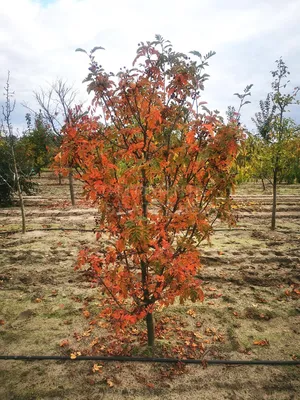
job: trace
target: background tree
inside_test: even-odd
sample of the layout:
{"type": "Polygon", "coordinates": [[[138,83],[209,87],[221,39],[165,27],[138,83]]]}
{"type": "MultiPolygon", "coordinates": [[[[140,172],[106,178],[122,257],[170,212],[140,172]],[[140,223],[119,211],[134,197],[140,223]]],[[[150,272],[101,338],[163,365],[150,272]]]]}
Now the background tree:
{"type": "Polygon", "coordinates": [[[253,86],[253,84],[251,84],[246,86],[243,93],[234,93],[234,95],[238,97],[240,102],[239,101],[239,106],[237,110],[234,106],[228,106],[226,113],[227,118],[228,122],[234,122],[240,124],[241,122],[241,109],[246,105],[252,103],[248,100],[246,100],[248,96],[251,96],[251,90],[253,86]]]}
{"type": "MultiPolygon", "coordinates": [[[[0,204],[5,206],[13,204],[13,196],[16,191],[17,193],[16,177],[14,171],[10,142],[5,135],[5,129],[2,128],[2,133],[0,130],[0,204]]],[[[14,148],[14,153],[18,170],[20,187],[22,192],[26,193],[26,195],[30,195],[36,192],[37,188],[37,184],[32,180],[34,163],[34,155],[31,150],[31,146],[28,145],[26,134],[21,135],[23,136],[17,136],[13,135],[12,139],[14,148]]]]}
{"type": "Polygon", "coordinates": [[[34,125],[32,126],[30,114],[26,114],[26,118],[28,127],[27,131],[25,132],[20,140],[20,145],[22,145],[26,154],[27,158],[31,165],[31,169],[33,173],[38,173],[40,176],[41,169],[49,165],[53,160],[53,159],[57,145],[55,138],[55,135],[48,125],[46,123],[41,112],[35,116],[34,125]]]}
{"type": "Polygon", "coordinates": [[[299,89],[297,86],[291,94],[285,94],[284,90],[289,82],[286,80],[289,74],[288,68],[281,57],[279,60],[276,60],[277,69],[271,72],[274,79],[272,86],[273,91],[268,95],[266,100],[260,102],[261,111],[255,114],[253,121],[257,128],[259,136],[262,138],[268,160],[271,164],[272,172],[272,179],[273,201],[272,208],[271,229],[275,231],[276,223],[277,186],[280,171],[283,169],[285,149],[289,141],[293,136],[294,131],[291,127],[290,120],[284,116],[289,110],[290,105],[299,103],[296,99],[299,89]]]}
{"type": "Polygon", "coordinates": [[[283,149],[283,153],[284,153],[283,157],[285,161],[282,171],[281,180],[286,182],[289,184],[296,183],[300,183],[300,127],[295,125],[293,121],[291,121],[292,126],[291,128],[292,134],[290,140],[288,141],[283,149]]]}
{"type": "Polygon", "coordinates": [[[10,157],[10,149],[5,136],[4,135],[3,129],[1,129],[0,136],[0,206],[6,206],[12,204],[13,199],[14,187],[15,186],[14,181],[14,174],[9,161],[10,157]]]}
{"type": "MultiPolygon", "coordinates": [[[[247,163],[249,156],[246,135],[240,138],[239,147],[238,153],[236,158],[232,167],[232,174],[234,175],[236,183],[240,183],[246,180],[248,165],[247,167],[247,163]]],[[[244,106],[251,103],[248,99],[247,101],[248,96],[251,96],[251,91],[250,91],[254,84],[251,84],[246,86],[243,93],[235,93],[233,94],[239,98],[239,106],[237,110],[234,106],[229,106],[226,112],[227,120],[229,124],[233,124],[239,126],[241,125],[241,111],[244,106]]],[[[230,193],[230,188],[227,189],[227,195],[231,194],[230,193]]],[[[244,126],[244,130],[246,133],[246,129],[244,126]]]]}
{"type": "Polygon", "coordinates": [[[213,51],[204,56],[196,51],[191,52],[197,61],[191,60],[189,56],[174,51],[169,41],[165,41],[161,36],[156,36],[156,41],[139,44],[133,69],[123,69],[116,75],[106,72],[95,60],[94,53],[99,47],[90,52],[90,72],[87,78],[89,92],[94,92],[94,116],[84,115],[65,127],[61,153],[61,163],[67,166],[71,157],[78,167],[78,171],[90,199],[96,202],[99,208],[97,227],[100,231],[98,239],[104,235],[104,241],[96,251],[83,250],[80,254],[78,267],[89,264],[93,272],[95,280],[107,295],[101,314],[121,328],[145,318],[150,347],[154,344],[154,325],[153,312],[159,307],[171,305],[178,297],[181,303],[188,299],[195,301],[204,298],[197,275],[200,265],[199,244],[211,235],[215,221],[219,219],[231,222],[230,199],[225,196],[226,189],[232,182],[231,165],[237,154],[237,143],[241,133],[237,125],[224,125],[214,113],[204,114],[200,94],[208,75],[203,72],[213,51]]]}
{"type": "MultiPolygon", "coordinates": [[[[11,159],[12,165],[11,169],[9,165],[4,171],[1,170],[1,172],[6,172],[12,169],[13,173],[13,180],[17,190],[20,205],[22,220],[22,233],[24,234],[26,231],[26,227],[25,210],[23,197],[20,182],[20,177],[18,168],[17,163],[15,151],[15,142],[13,133],[13,129],[11,121],[11,116],[14,110],[15,106],[15,101],[16,100],[12,101],[13,96],[13,92],[10,91],[10,71],[8,74],[6,85],[4,88],[5,104],[2,108],[3,119],[2,128],[3,135],[2,140],[5,138],[6,143],[2,144],[2,151],[9,148],[9,154],[11,159]]],[[[13,192],[14,188],[12,185],[12,180],[9,178],[10,174],[4,174],[0,175],[2,182],[6,191],[13,192]]]]}
{"type": "MultiPolygon", "coordinates": [[[[247,149],[246,153],[247,157],[245,165],[245,169],[247,172],[247,180],[255,178],[254,180],[261,179],[264,191],[266,182],[273,186],[274,152],[273,144],[258,135],[248,133],[248,137],[245,142],[247,149]]],[[[300,174],[299,149],[299,129],[292,119],[286,119],[286,134],[285,139],[281,146],[280,168],[278,170],[277,179],[278,183],[284,183],[291,184],[299,181],[300,174]]]]}
{"type": "MultiPolygon", "coordinates": [[[[57,144],[57,150],[62,142],[62,129],[65,123],[70,123],[70,112],[72,108],[74,108],[77,92],[63,80],[59,79],[50,86],[49,90],[40,89],[40,91],[35,91],[34,95],[40,109],[39,113],[36,113],[26,105],[25,106],[38,117],[42,119],[44,124],[48,124],[55,136],[57,144]]],[[[71,167],[69,167],[69,186],[72,205],[75,205],[75,199],[73,183],[73,172],[71,167]]],[[[59,173],[59,181],[61,185],[61,176],[59,173]]]]}

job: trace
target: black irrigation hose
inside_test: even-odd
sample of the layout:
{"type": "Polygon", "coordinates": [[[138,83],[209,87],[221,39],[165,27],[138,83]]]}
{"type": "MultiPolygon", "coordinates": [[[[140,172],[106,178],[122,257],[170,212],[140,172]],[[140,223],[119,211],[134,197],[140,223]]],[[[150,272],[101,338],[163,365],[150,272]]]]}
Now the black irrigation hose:
{"type": "Polygon", "coordinates": [[[68,361],[87,361],[91,360],[95,361],[116,362],[131,362],[162,363],[178,363],[191,364],[214,365],[251,365],[280,366],[286,366],[291,365],[293,366],[300,365],[300,360],[248,360],[213,360],[187,359],[165,358],[132,357],[120,356],[112,356],[108,357],[104,356],[77,356],[75,359],[67,356],[29,356],[15,355],[17,356],[9,355],[0,355],[0,360],[32,361],[45,360],[68,361]]]}
{"type": "MultiPolygon", "coordinates": [[[[26,232],[45,231],[70,231],[87,232],[91,232],[95,233],[98,231],[94,229],[67,228],[36,228],[34,229],[26,229],[26,232]]],[[[214,229],[214,232],[231,231],[255,231],[255,229],[245,227],[247,228],[218,228],[214,229]]],[[[12,234],[20,233],[23,231],[19,230],[14,230],[16,231],[0,231],[0,235],[3,234],[9,235],[12,234]]],[[[300,232],[296,231],[281,230],[277,229],[276,232],[283,233],[290,233],[299,234],[300,232]]]]}

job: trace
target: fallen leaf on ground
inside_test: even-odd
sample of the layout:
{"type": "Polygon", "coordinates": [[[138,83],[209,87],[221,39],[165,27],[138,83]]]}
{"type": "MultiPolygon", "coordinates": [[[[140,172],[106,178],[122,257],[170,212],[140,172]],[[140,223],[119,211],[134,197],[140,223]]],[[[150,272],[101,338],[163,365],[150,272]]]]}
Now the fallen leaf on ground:
{"type": "Polygon", "coordinates": [[[94,364],[92,369],[93,373],[98,372],[100,372],[101,373],[103,369],[103,366],[98,364],[94,364]]]}
{"type": "Polygon", "coordinates": [[[253,342],[254,345],[265,346],[269,346],[269,341],[266,339],[262,340],[258,340],[253,342]]]}
{"type": "Polygon", "coordinates": [[[63,339],[60,343],[60,347],[65,347],[69,346],[69,342],[66,338],[64,341],[63,339]]]}
{"type": "Polygon", "coordinates": [[[75,353],[71,353],[70,356],[71,359],[75,359],[79,356],[81,356],[81,352],[73,352],[75,353]]]}
{"type": "Polygon", "coordinates": [[[37,298],[33,301],[36,303],[38,303],[42,302],[42,299],[41,298],[37,298]]]}
{"type": "Polygon", "coordinates": [[[197,317],[196,316],[196,314],[194,310],[191,309],[187,311],[188,312],[185,312],[193,318],[197,317]]]}

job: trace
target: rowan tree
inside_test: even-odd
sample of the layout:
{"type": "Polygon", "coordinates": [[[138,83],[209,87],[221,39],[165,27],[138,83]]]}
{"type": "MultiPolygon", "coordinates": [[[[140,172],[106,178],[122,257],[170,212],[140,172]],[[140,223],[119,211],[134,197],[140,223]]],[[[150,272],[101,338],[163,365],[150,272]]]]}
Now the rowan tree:
{"type": "Polygon", "coordinates": [[[260,107],[261,111],[255,114],[255,118],[252,119],[257,128],[258,134],[262,140],[263,145],[265,149],[265,156],[268,164],[271,168],[273,199],[272,206],[271,229],[275,231],[276,223],[277,193],[277,186],[280,175],[289,159],[285,159],[287,144],[293,139],[294,133],[299,129],[294,129],[293,124],[290,119],[285,117],[286,113],[289,112],[289,107],[294,104],[300,104],[299,100],[296,99],[300,88],[296,86],[291,93],[285,93],[286,86],[289,82],[287,79],[290,73],[281,57],[276,63],[277,69],[271,72],[273,79],[272,86],[273,92],[269,93],[265,101],[260,101],[260,107]]]}
{"type": "Polygon", "coordinates": [[[141,320],[146,319],[149,346],[153,346],[155,333],[153,314],[157,308],[171,305],[178,298],[180,302],[203,300],[203,294],[197,274],[201,266],[199,244],[210,237],[216,219],[233,222],[230,207],[231,198],[225,196],[226,189],[232,184],[233,178],[230,169],[236,155],[241,131],[236,123],[224,125],[215,113],[203,110],[200,95],[208,75],[203,72],[213,51],[204,56],[196,51],[191,52],[196,61],[182,53],[175,52],[170,43],[157,34],[155,42],[139,43],[133,69],[122,68],[118,74],[108,73],[96,62],[94,53],[99,47],[90,51],[90,72],[87,78],[89,92],[94,94],[93,113],[75,118],[64,128],[64,140],[61,147],[60,162],[67,167],[72,159],[90,199],[98,205],[99,213],[97,224],[99,246],[97,251],[84,249],[79,254],[78,268],[89,265],[94,274],[94,278],[106,295],[101,314],[121,328],[141,320]]]}

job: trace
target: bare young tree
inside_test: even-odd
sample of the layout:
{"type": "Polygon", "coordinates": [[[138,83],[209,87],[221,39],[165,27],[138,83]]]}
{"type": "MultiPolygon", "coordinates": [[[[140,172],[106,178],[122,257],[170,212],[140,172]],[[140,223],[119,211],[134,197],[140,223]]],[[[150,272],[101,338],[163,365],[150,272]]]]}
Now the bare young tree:
{"type": "MultiPolygon", "coordinates": [[[[56,136],[59,143],[62,139],[61,130],[64,125],[70,123],[70,111],[74,106],[77,93],[74,89],[61,79],[58,79],[52,84],[48,90],[41,89],[38,91],[34,91],[34,95],[40,109],[40,111],[44,119],[50,126],[56,136]]],[[[69,175],[69,184],[71,201],[73,206],[75,205],[75,200],[73,180],[73,173],[72,168],[70,168],[69,175]]],[[[23,105],[32,112],[36,113],[26,105],[23,105]]],[[[61,185],[61,176],[59,173],[59,182],[61,185]]]]}
{"type": "MultiPolygon", "coordinates": [[[[20,182],[20,178],[16,159],[15,152],[14,142],[13,127],[11,121],[11,116],[15,108],[16,101],[13,99],[14,93],[10,91],[10,73],[8,70],[8,75],[6,84],[4,88],[5,104],[2,108],[3,121],[2,122],[2,130],[6,138],[11,157],[14,177],[14,179],[16,186],[19,199],[20,206],[22,219],[22,234],[26,233],[26,223],[24,202],[20,182]]],[[[9,183],[6,181],[8,185],[9,183]]]]}
{"type": "Polygon", "coordinates": [[[77,92],[73,90],[73,88],[68,86],[67,83],[60,79],[51,85],[50,89],[46,91],[44,89],[40,89],[40,91],[34,91],[34,95],[43,115],[45,119],[50,125],[54,133],[59,137],[61,137],[61,129],[64,124],[70,122],[70,111],[74,104],[76,98],[77,92]]]}

